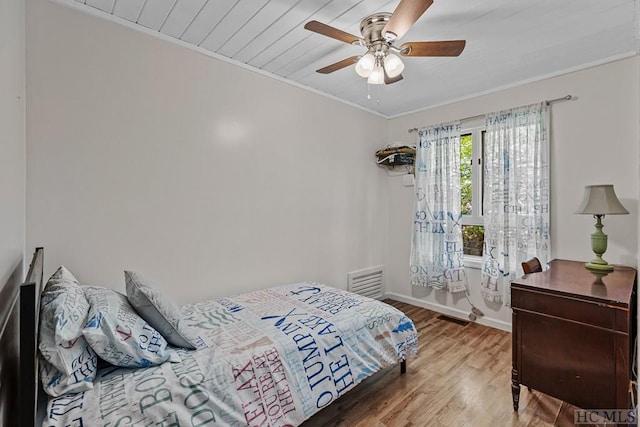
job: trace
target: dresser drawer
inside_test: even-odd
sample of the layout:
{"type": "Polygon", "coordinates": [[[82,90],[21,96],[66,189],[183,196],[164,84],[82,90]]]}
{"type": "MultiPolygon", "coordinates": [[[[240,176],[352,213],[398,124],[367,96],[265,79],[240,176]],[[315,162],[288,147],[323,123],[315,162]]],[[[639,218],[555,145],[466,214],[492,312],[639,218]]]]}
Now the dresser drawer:
{"type": "Polygon", "coordinates": [[[629,333],[629,317],[626,309],[580,299],[546,293],[534,290],[512,287],[512,307],[514,311],[523,310],[535,313],[552,316],[559,318],[626,333],[629,333]]]}
{"type": "MultiPolygon", "coordinates": [[[[616,358],[611,356],[616,346],[616,335],[605,329],[598,329],[583,323],[570,322],[560,319],[522,311],[518,316],[518,342],[521,354],[517,367],[520,383],[539,391],[550,394],[561,400],[569,402],[581,408],[615,408],[618,384],[615,377],[616,367],[616,358]]],[[[625,387],[624,380],[618,386],[625,387]]]]}

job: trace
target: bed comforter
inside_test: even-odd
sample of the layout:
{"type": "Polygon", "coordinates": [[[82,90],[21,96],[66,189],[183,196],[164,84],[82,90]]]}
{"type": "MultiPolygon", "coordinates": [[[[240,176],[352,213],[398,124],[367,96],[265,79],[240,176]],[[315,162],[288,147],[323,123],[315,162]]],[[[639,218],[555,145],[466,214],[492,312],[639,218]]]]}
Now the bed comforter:
{"type": "Polygon", "coordinates": [[[183,321],[197,333],[198,350],[177,350],[182,361],[141,369],[131,369],[108,366],[99,370],[93,389],[80,393],[49,399],[43,426],[202,426],[211,425],[234,426],[295,426],[334,401],[370,375],[415,354],[417,350],[417,334],[412,321],[397,309],[375,300],[315,283],[302,283],[267,289],[237,296],[182,306],[183,321]]]}

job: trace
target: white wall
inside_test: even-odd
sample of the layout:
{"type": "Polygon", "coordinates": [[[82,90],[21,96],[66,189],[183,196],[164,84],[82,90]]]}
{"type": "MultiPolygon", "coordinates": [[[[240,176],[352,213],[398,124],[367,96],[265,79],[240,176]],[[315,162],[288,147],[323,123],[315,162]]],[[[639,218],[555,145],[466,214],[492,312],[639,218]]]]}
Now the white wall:
{"type": "Polygon", "coordinates": [[[25,9],[23,0],[2,0],[0,4],[0,146],[2,150],[0,157],[0,194],[2,199],[0,206],[0,289],[9,281],[22,281],[22,262],[24,249],[25,205],[25,82],[24,74],[25,60],[25,9]]]}
{"type": "Polygon", "coordinates": [[[132,30],[44,0],[27,1],[27,63],[28,99],[27,248],[44,245],[47,255],[46,275],[63,263],[83,282],[124,289],[123,269],[134,269],[152,277],[181,303],[307,279],[322,281],[346,288],[346,272],[382,263],[386,208],[383,187],[384,173],[375,166],[374,151],[386,142],[387,120],[132,30]]]}
{"type": "MultiPolygon", "coordinates": [[[[577,260],[588,260],[592,258],[589,235],[594,229],[594,221],[589,215],[574,215],[583,193],[584,184],[614,183],[617,195],[630,214],[625,216],[608,216],[604,222],[609,244],[605,257],[609,262],[638,266],[638,205],[639,147],[640,135],[638,118],[640,114],[639,61],[638,56],[628,59],[501,91],[491,94],[393,119],[389,125],[389,141],[413,141],[416,135],[407,133],[408,129],[474,116],[571,94],[577,99],[552,105],[551,174],[551,211],[552,257],[577,260]]],[[[408,271],[412,214],[412,187],[403,187],[400,178],[388,178],[389,216],[389,240],[386,258],[387,272],[387,288],[398,298],[418,304],[447,310],[453,309],[455,314],[466,315],[470,309],[465,299],[455,299],[448,293],[415,289],[410,286],[408,271]]],[[[480,274],[478,269],[468,269],[472,301],[486,314],[484,320],[495,326],[508,327],[510,322],[510,309],[486,303],[480,298],[479,287],[480,274]]]]}

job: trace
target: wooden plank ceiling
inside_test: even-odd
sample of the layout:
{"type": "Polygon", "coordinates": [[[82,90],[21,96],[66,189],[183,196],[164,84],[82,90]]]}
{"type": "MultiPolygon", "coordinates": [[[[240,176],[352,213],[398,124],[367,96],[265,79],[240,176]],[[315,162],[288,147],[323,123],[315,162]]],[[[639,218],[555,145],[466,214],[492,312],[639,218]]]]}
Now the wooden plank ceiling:
{"type": "Polygon", "coordinates": [[[309,20],[316,20],[360,36],[359,24],[363,17],[376,12],[392,12],[400,1],[374,0],[57,0],[120,20],[127,21],[299,84],[336,97],[388,117],[393,117],[417,110],[570,70],[634,54],[637,48],[636,11],[635,0],[437,0],[400,41],[466,39],[467,45],[461,56],[454,58],[403,58],[405,65],[404,80],[389,86],[368,86],[365,79],[359,77],[351,66],[327,75],[317,74],[315,70],[350,56],[364,54],[364,48],[350,45],[307,31],[303,27],[309,20]]]}

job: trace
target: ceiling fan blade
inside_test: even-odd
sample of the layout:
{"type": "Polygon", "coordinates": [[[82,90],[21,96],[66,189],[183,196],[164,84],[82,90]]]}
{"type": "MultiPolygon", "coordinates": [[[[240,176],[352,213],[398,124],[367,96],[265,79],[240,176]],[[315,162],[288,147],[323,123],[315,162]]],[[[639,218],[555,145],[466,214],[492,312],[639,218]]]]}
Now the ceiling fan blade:
{"type": "Polygon", "coordinates": [[[360,56],[353,56],[317,70],[316,72],[324,74],[328,74],[346,67],[351,65],[357,62],[360,56]]]}
{"type": "Polygon", "coordinates": [[[454,40],[450,41],[433,41],[411,42],[403,43],[400,48],[400,54],[404,56],[429,56],[450,56],[452,57],[460,55],[464,49],[466,44],[466,40],[454,40]]]}
{"type": "Polygon", "coordinates": [[[317,33],[349,44],[364,44],[363,40],[359,37],[330,26],[314,20],[309,22],[305,24],[304,28],[317,33]]]}
{"type": "Polygon", "coordinates": [[[383,36],[389,40],[393,40],[401,38],[413,25],[432,4],[434,0],[401,0],[382,32],[383,36]]]}
{"type": "Polygon", "coordinates": [[[399,74],[398,76],[391,78],[387,73],[385,69],[384,71],[384,83],[387,85],[395,83],[403,79],[403,78],[402,74],[399,74]]]}

